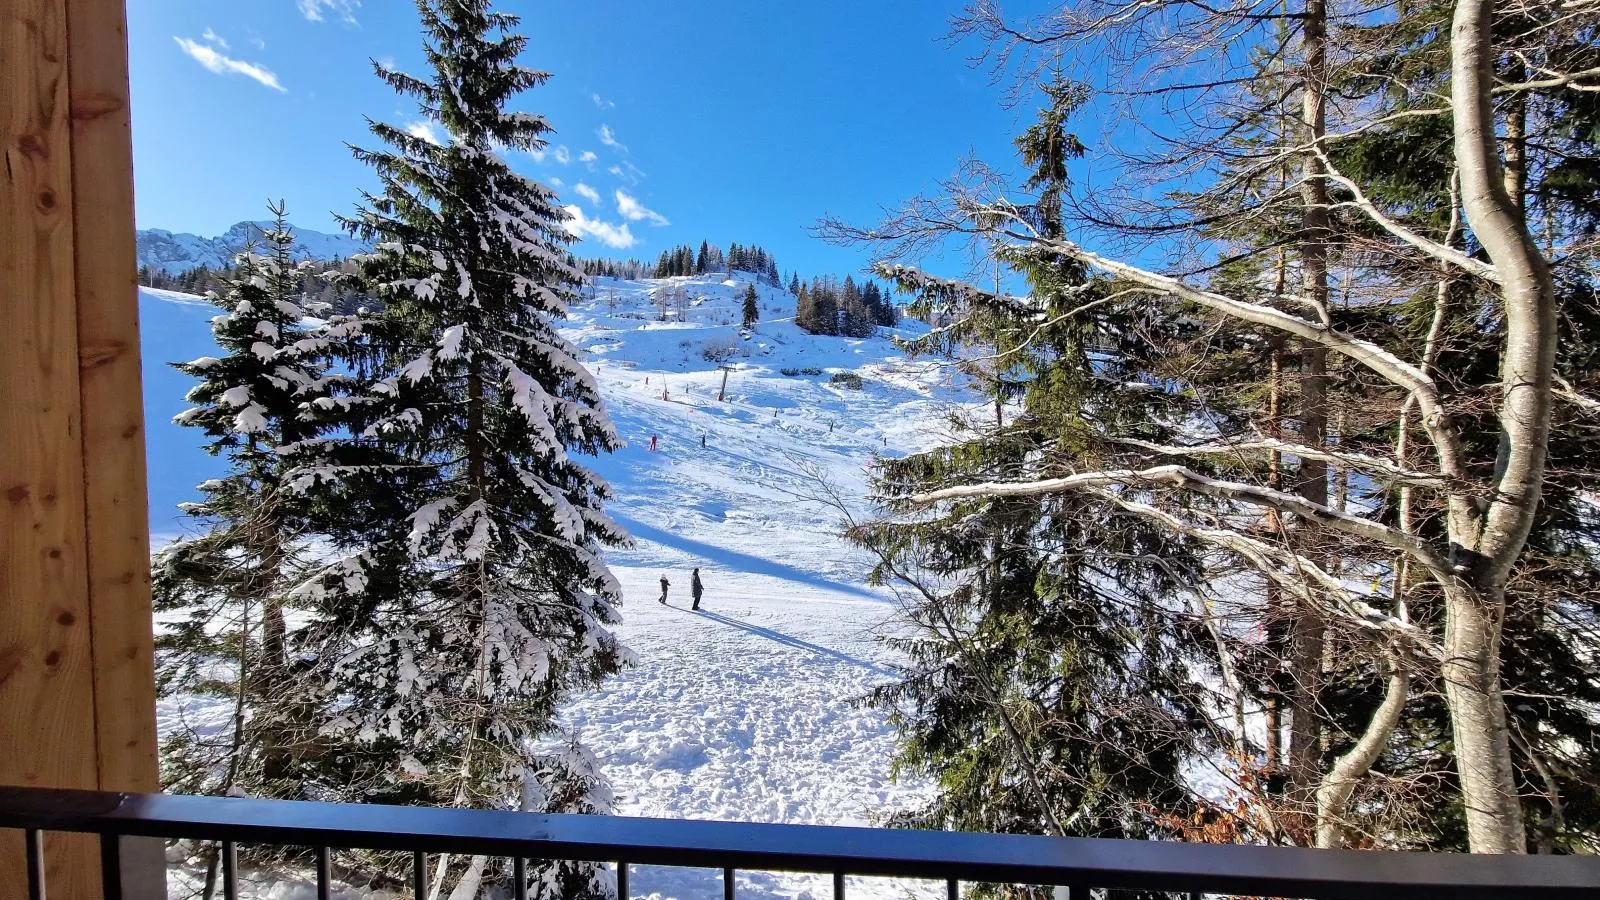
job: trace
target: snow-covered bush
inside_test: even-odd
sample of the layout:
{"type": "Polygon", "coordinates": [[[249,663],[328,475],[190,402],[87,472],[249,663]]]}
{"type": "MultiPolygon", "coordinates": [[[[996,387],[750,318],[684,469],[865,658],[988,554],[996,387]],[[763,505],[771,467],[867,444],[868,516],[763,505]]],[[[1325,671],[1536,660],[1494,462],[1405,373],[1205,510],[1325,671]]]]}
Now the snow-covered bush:
{"type": "Polygon", "coordinates": [[[700,353],[701,357],[709,362],[720,363],[728,361],[739,354],[739,346],[737,338],[731,337],[717,338],[708,340],[702,345],[700,353]]]}

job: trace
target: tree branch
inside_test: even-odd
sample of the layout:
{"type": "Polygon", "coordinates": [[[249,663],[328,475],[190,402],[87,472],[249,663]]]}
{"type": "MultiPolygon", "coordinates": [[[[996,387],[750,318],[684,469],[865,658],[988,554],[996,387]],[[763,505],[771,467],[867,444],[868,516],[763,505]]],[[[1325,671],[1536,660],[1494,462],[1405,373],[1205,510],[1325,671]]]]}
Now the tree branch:
{"type": "Polygon", "coordinates": [[[1136,447],[1164,456],[1217,455],[1269,452],[1289,453],[1302,458],[1321,460],[1383,476],[1397,482],[1438,487],[1443,485],[1444,480],[1440,475],[1409,469],[1388,460],[1360,453],[1339,453],[1273,438],[1264,438],[1232,443],[1216,443],[1188,446],[1159,444],[1131,438],[1111,438],[1112,442],[1136,447]]]}
{"type": "Polygon", "coordinates": [[[1353,202],[1338,204],[1344,206],[1353,206],[1365,212],[1374,222],[1405,243],[1442,262],[1458,267],[1469,273],[1496,284],[1500,283],[1500,275],[1493,266],[1473,258],[1461,251],[1418,234],[1386,215],[1373,204],[1357,183],[1340,173],[1320,147],[1313,150],[1326,167],[1322,177],[1343,187],[1354,197],[1353,202]]]}
{"type": "Polygon", "coordinates": [[[1346,513],[1284,491],[1210,478],[1179,465],[1167,465],[1138,470],[1113,470],[1082,473],[1059,478],[1019,482],[988,482],[957,486],[911,495],[906,500],[917,505],[928,505],[947,500],[974,498],[1029,496],[1092,490],[1113,486],[1169,486],[1291,513],[1309,521],[1403,552],[1446,579],[1451,571],[1448,562],[1417,538],[1375,521],[1346,513]]]}
{"type": "Polygon", "coordinates": [[[1342,582],[1308,557],[1228,528],[1208,528],[1185,520],[1151,505],[1126,499],[1110,491],[1093,489],[1089,493],[1130,513],[1153,520],[1170,529],[1232,552],[1246,559],[1253,568],[1287,592],[1328,616],[1352,623],[1364,629],[1377,630],[1403,636],[1421,652],[1437,659],[1440,651],[1426,634],[1407,621],[1381,612],[1350,591],[1342,582]],[[1313,583],[1322,588],[1330,602],[1324,602],[1311,587],[1313,583]]]}

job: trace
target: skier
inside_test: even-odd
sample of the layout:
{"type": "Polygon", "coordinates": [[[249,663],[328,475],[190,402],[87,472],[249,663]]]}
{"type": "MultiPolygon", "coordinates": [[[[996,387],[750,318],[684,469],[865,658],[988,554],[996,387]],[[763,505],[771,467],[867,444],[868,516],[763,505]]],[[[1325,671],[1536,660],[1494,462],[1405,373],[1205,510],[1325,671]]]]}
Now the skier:
{"type": "Polygon", "coordinates": [[[661,594],[658,602],[664,605],[667,603],[667,599],[670,583],[667,577],[663,574],[660,578],[661,594]]]}
{"type": "Polygon", "coordinates": [[[658,447],[658,435],[652,434],[650,441],[649,450],[652,452],[656,452],[658,447]]]}
{"type": "Polygon", "coordinates": [[[702,448],[705,448],[707,443],[707,436],[705,432],[703,432],[701,438],[702,448]]]}
{"type": "Polygon", "coordinates": [[[703,586],[700,577],[700,569],[694,567],[691,578],[692,610],[698,610],[703,592],[703,586]]]}

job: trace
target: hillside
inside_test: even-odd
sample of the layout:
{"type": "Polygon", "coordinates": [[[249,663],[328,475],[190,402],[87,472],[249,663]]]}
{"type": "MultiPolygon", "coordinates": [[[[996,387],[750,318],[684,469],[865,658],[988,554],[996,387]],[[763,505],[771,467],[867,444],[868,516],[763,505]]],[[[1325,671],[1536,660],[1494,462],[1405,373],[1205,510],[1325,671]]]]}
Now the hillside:
{"type": "MultiPolygon", "coordinates": [[[[237,223],[222,234],[214,237],[204,237],[188,233],[175,233],[161,229],[143,229],[136,233],[138,266],[175,275],[197,268],[225,269],[231,266],[234,255],[252,242],[258,240],[262,230],[272,223],[246,221],[237,223]]],[[[296,228],[296,258],[323,260],[346,257],[369,249],[365,243],[343,234],[331,234],[296,228]]]]}
{"type": "MultiPolygon", "coordinates": [[[[795,298],[777,287],[758,285],[762,320],[751,334],[737,328],[744,275],[598,282],[593,297],[574,308],[563,333],[584,350],[627,448],[592,463],[618,495],[608,510],[633,534],[635,545],[607,553],[626,594],[620,633],[641,663],[567,709],[562,721],[596,751],[615,787],[620,814],[803,823],[869,824],[925,796],[926,785],[891,780],[892,733],[883,715],[853,702],[892,675],[900,660],[876,639],[900,627],[892,596],[863,584],[869,561],[838,539],[839,511],[804,499],[817,493],[818,472],[860,506],[873,454],[903,454],[934,440],[943,408],[964,398],[948,367],[904,358],[889,338],[851,339],[809,336],[789,321],[795,298]],[[701,567],[707,596],[699,613],[688,611],[687,584],[695,566],[701,567]],[[682,289],[686,301],[663,322],[653,299],[682,289]],[[862,376],[861,390],[828,383],[841,370],[862,376]],[[723,374],[708,353],[729,365],[726,401],[715,400],[723,374]],[[656,603],[662,574],[673,582],[668,606],[656,603]]],[[[210,305],[185,295],[144,290],[142,299],[151,456],[152,528],[163,541],[182,527],[175,507],[218,468],[169,417],[183,408],[184,376],[156,363],[207,353],[210,305]]],[[[720,889],[715,871],[641,868],[634,876],[635,894],[665,897],[715,896],[720,889]]],[[[820,896],[831,888],[824,879],[742,872],[740,896],[820,896]]],[[[908,884],[853,878],[851,894],[904,898],[908,884]]],[[[222,720],[227,711],[188,708],[184,715],[222,720]]],[[[900,333],[913,334],[925,326],[907,321],[900,333]]],[[[176,705],[163,709],[165,722],[180,713],[176,705]]]]}

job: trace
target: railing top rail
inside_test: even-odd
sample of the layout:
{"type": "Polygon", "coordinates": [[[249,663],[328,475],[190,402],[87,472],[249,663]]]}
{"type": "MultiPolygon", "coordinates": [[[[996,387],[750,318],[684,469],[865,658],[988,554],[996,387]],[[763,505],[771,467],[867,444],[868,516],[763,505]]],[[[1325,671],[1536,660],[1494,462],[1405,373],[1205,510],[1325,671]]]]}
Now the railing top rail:
{"type": "Polygon", "coordinates": [[[704,867],[824,872],[1050,885],[1087,884],[1099,887],[1370,900],[1377,898],[1600,898],[1600,857],[1521,857],[1346,851],[840,827],[519,813],[497,811],[302,802],[0,787],[0,827],[170,838],[191,838],[293,845],[457,853],[704,867]]]}

